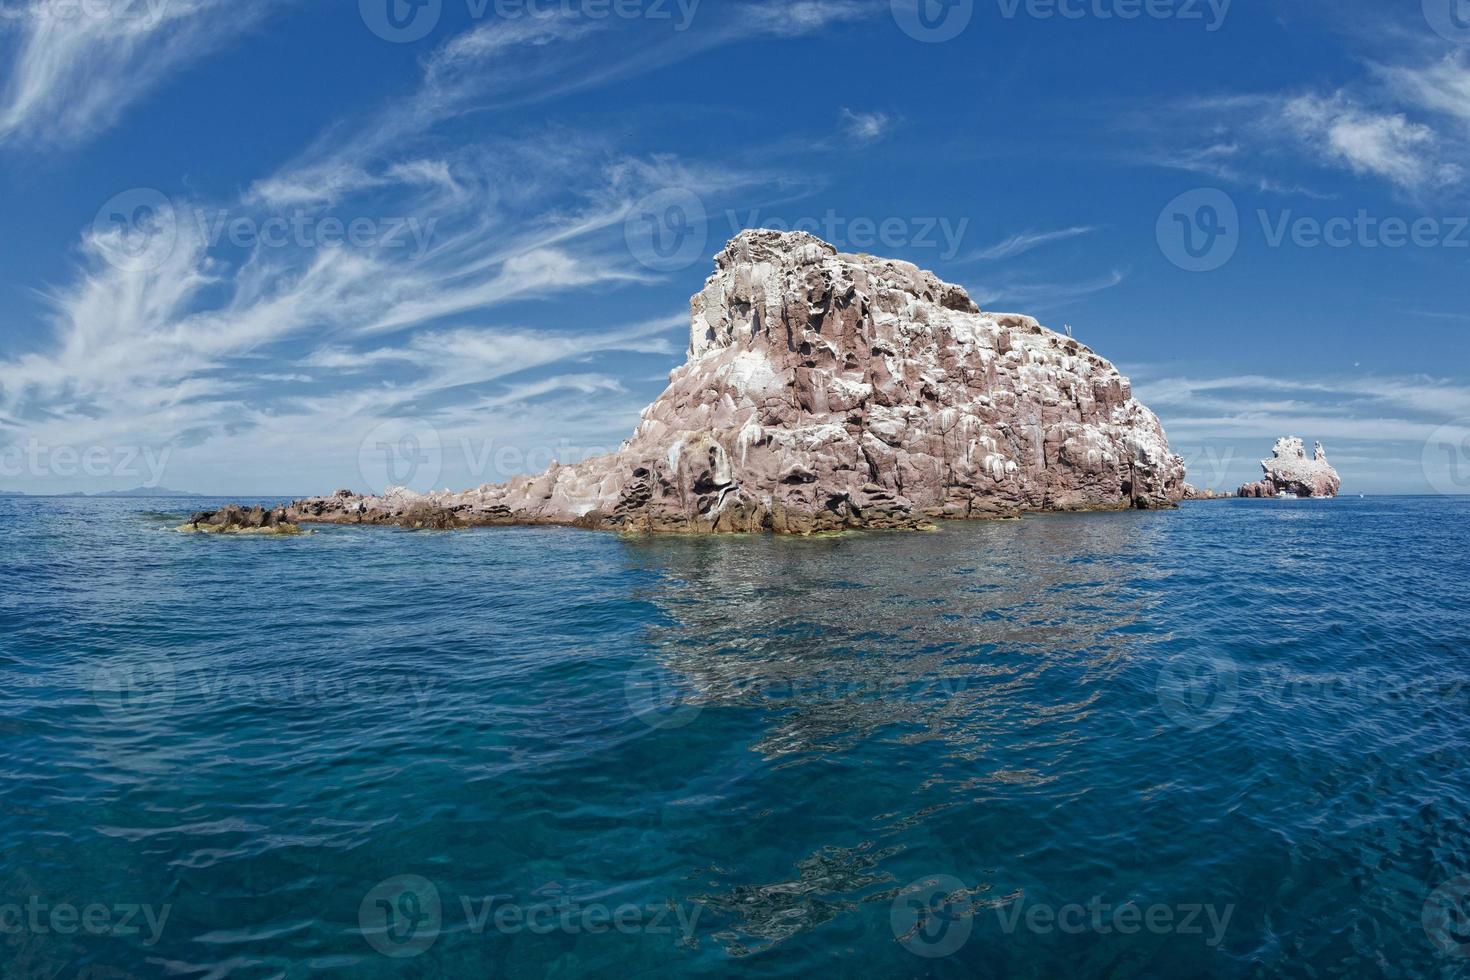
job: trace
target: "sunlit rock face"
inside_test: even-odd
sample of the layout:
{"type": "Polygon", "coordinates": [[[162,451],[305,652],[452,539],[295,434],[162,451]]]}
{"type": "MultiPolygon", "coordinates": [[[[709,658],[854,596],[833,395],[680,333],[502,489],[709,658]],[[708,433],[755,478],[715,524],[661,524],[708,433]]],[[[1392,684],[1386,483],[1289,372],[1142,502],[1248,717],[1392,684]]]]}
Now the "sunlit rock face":
{"type": "Polygon", "coordinates": [[[1129,381],[1092,350],[1021,315],[981,312],[964,290],[906,262],[843,253],[807,233],[741,232],[716,258],[716,270],[692,301],[689,360],[672,373],[668,390],[646,409],[635,432],[617,453],[467,492],[420,495],[401,490],[368,499],[348,493],[298,502],[291,511],[298,519],[433,527],[497,524],[567,524],[617,530],[811,533],[849,528],[916,528],[935,520],[1010,516],[1026,511],[1168,507],[1183,495],[1184,471],[1155,415],[1133,397],[1129,381]]]}
{"type": "Polygon", "coordinates": [[[1302,438],[1283,437],[1275,444],[1272,458],[1262,461],[1264,480],[1242,486],[1238,492],[1241,497],[1273,497],[1280,493],[1294,494],[1299,497],[1335,497],[1341,489],[1341,477],[1328,461],[1322,444],[1318,442],[1312,457],[1307,456],[1302,438]]]}

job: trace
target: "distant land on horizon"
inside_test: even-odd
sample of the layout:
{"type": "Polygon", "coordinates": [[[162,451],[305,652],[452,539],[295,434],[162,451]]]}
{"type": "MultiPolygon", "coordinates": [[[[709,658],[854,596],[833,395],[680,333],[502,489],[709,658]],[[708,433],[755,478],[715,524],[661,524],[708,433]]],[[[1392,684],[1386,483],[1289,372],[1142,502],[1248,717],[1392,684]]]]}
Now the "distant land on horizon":
{"type": "Polygon", "coordinates": [[[91,493],[76,491],[68,493],[46,494],[30,494],[20,491],[0,491],[0,497],[56,497],[79,498],[91,497],[102,498],[203,498],[207,495],[163,487],[153,488],[140,487],[127,490],[110,491],[91,493]]]}

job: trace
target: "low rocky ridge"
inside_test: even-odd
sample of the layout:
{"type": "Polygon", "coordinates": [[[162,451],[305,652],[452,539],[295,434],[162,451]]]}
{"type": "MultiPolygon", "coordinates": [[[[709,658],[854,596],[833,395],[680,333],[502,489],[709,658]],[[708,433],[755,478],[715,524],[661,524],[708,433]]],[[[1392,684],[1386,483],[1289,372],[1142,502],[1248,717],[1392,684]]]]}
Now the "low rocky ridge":
{"type": "Polygon", "coordinates": [[[242,534],[300,534],[302,529],[290,517],[286,508],[280,507],[269,510],[258,506],[247,510],[235,504],[218,511],[196,513],[178,530],[195,533],[242,534]]]}
{"type": "Polygon", "coordinates": [[[1272,458],[1262,461],[1264,480],[1242,486],[1236,493],[1241,497],[1274,497],[1279,493],[1290,493],[1302,497],[1336,497],[1341,487],[1341,477],[1328,461],[1322,443],[1316,443],[1314,457],[1308,458],[1302,438],[1283,437],[1275,444],[1272,458]]]}
{"type": "Polygon", "coordinates": [[[469,491],[419,494],[397,488],[375,498],[347,492],[295,502],[286,511],[291,522],[384,524],[418,528],[543,524],[626,531],[815,533],[852,528],[922,528],[934,520],[1016,516],[1022,512],[1171,507],[1183,496],[1184,470],[1155,415],[1133,397],[1129,381],[1091,349],[1023,315],[983,313],[964,291],[907,262],[845,254],[807,233],[746,231],[716,256],[717,269],[693,301],[688,359],[618,453],[469,491]]]}

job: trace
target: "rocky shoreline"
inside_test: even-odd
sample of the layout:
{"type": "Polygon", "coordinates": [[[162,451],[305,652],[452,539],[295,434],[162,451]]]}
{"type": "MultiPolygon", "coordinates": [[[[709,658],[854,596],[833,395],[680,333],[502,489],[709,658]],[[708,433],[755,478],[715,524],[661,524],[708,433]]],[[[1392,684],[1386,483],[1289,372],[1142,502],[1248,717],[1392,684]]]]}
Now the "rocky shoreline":
{"type": "Polygon", "coordinates": [[[395,487],[376,497],[346,491],[295,502],[268,516],[203,514],[190,524],[199,529],[274,520],[274,527],[306,523],[383,525],[428,529],[549,524],[632,532],[811,534],[849,529],[923,529],[938,520],[1010,517],[1033,511],[1079,511],[1174,507],[1185,493],[1183,460],[1172,453],[1157,417],[1134,398],[1129,380],[1091,349],[1022,315],[982,312],[963,289],[905,262],[844,253],[806,233],[742,232],[716,257],[716,271],[691,302],[691,340],[687,359],[619,452],[468,491],[421,494],[395,487]]]}

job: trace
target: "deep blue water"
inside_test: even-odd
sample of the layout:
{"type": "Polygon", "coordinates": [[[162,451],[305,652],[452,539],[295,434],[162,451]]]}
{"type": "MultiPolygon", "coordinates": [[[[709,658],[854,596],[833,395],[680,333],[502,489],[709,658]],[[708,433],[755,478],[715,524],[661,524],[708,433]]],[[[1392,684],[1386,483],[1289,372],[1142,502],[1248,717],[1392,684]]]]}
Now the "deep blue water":
{"type": "Polygon", "coordinates": [[[177,535],[177,501],[0,500],[0,931],[4,976],[69,977],[536,977],[706,975],[1063,977],[1470,976],[1470,931],[1454,927],[1470,868],[1470,498],[1193,503],[1176,512],[1064,516],[823,539],[636,539],[567,530],[521,529],[447,534],[336,528],[292,540],[177,535]]]}

